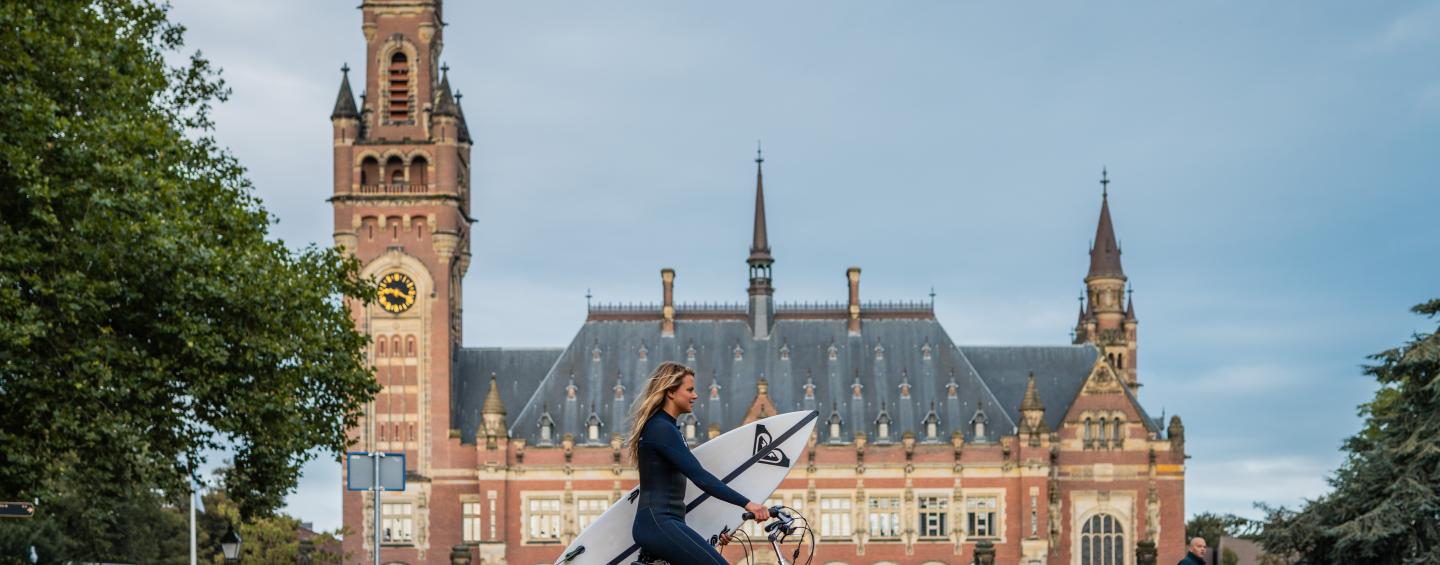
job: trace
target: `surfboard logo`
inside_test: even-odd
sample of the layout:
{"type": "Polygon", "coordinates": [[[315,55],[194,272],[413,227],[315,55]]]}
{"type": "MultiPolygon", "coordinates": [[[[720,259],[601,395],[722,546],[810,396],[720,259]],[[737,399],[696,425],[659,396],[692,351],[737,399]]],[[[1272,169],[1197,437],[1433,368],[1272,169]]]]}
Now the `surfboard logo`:
{"type": "Polygon", "coordinates": [[[755,429],[754,448],[752,455],[757,454],[769,449],[757,462],[764,464],[788,468],[791,464],[787,455],[778,447],[770,449],[770,446],[773,442],[773,438],[764,425],[756,425],[755,429]]]}

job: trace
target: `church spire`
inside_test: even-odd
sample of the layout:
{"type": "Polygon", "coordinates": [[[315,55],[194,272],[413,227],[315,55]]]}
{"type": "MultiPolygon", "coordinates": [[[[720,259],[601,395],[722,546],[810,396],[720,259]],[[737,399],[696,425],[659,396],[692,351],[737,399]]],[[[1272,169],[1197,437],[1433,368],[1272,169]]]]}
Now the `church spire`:
{"type": "Polygon", "coordinates": [[[348,64],[342,67],[342,81],[334,108],[332,112],[331,119],[349,118],[357,120],[360,116],[354,100],[354,96],[348,78],[348,73],[349,69],[348,64]]]}
{"type": "Polygon", "coordinates": [[[768,243],[763,186],[763,154],[757,145],[757,155],[755,161],[757,165],[757,176],[753,231],[752,244],[750,248],[750,255],[748,261],[753,267],[758,263],[763,263],[767,265],[773,261],[768,243]]]}
{"type": "Polygon", "coordinates": [[[1121,251],[1117,243],[1108,205],[1108,171],[1102,168],[1102,207],[1095,237],[1090,252],[1091,260],[1087,278],[1100,277],[1125,277],[1121,262],[1121,251]]]}
{"type": "Polygon", "coordinates": [[[757,176],[755,198],[754,228],[750,253],[747,262],[749,266],[748,311],[752,334],[755,339],[768,339],[774,316],[773,291],[771,284],[771,266],[774,260],[768,242],[765,214],[763,184],[763,156],[757,144],[757,176]]]}

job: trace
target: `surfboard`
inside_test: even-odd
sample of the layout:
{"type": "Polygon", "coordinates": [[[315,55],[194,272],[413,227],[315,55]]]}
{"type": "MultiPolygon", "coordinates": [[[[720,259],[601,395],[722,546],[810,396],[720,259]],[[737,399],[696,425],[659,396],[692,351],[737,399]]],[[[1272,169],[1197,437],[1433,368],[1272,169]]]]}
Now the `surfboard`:
{"type": "MultiPolygon", "coordinates": [[[[801,457],[818,418],[818,411],[801,411],[778,415],[746,424],[710,440],[691,451],[706,470],[752,501],[764,501],[773,493],[801,457]]],[[[630,534],[637,510],[639,486],[633,488],[576,537],[556,561],[555,565],[627,565],[639,558],[639,548],[630,534]]],[[[686,500],[686,524],[704,538],[713,539],[723,531],[732,531],[740,525],[743,509],[712,497],[687,481],[686,500]]]]}

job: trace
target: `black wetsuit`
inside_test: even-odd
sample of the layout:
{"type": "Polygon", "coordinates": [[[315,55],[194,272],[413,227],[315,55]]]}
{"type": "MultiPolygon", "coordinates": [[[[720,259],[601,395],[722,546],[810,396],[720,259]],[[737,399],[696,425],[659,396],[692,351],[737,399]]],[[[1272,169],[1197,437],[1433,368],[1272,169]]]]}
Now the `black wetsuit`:
{"type": "Polygon", "coordinates": [[[706,471],[693,455],[683,439],[674,418],[662,410],[658,412],[646,422],[638,442],[638,466],[640,485],[639,504],[631,535],[644,551],[675,565],[708,564],[723,564],[727,563],[707,541],[685,524],[686,505],[684,498],[687,478],[709,495],[743,508],[750,501],[706,471]]]}

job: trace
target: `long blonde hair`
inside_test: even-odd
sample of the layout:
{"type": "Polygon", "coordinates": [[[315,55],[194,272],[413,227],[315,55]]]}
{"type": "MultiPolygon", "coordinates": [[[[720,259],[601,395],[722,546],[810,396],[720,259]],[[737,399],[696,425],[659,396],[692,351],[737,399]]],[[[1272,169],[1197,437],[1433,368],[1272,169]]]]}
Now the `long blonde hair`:
{"type": "Polygon", "coordinates": [[[645,390],[635,403],[632,415],[632,424],[626,448],[632,464],[638,459],[638,442],[644,427],[651,417],[663,408],[668,393],[677,390],[683,384],[685,376],[695,374],[692,368],[676,362],[662,362],[652,373],[647,382],[645,390]]]}

